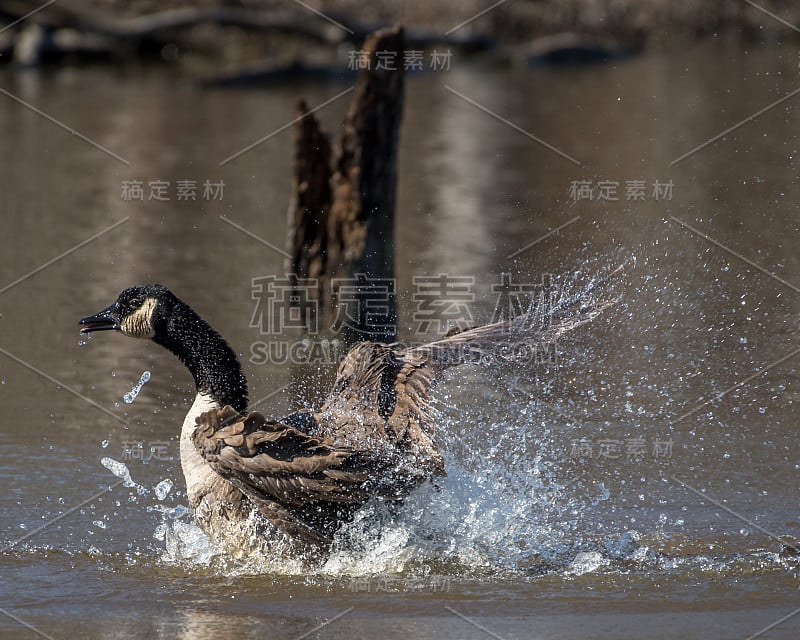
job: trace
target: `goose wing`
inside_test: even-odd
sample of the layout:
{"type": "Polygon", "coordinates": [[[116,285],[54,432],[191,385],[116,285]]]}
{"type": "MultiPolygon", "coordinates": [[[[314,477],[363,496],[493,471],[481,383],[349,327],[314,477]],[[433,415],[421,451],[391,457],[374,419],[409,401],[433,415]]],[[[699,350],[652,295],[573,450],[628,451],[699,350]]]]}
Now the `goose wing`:
{"type": "Polygon", "coordinates": [[[563,292],[549,299],[539,299],[524,313],[514,318],[461,331],[452,331],[439,340],[408,348],[365,341],[353,347],[341,363],[333,388],[317,417],[317,428],[334,442],[345,444],[359,450],[389,445],[407,454],[420,470],[435,474],[444,474],[442,458],[431,440],[436,425],[429,391],[447,368],[464,363],[486,363],[534,358],[563,335],[591,321],[619,299],[605,292],[621,270],[620,266],[606,274],[601,274],[574,295],[563,292]]]}
{"type": "Polygon", "coordinates": [[[439,370],[426,355],[397,349],[394,345],[370,342],[364,342],[353,346],[340,365],[333,387],[317,417],[319,432],[331,440],[359,451],[381,452],[385,455],[405,456],[407,463],[406,472],[420,480],[433,474],[444,475],[443,459],[430,438],[434,432],[434,421],[429,392],[439,370]]]}
{"type": "Polygon", "coordinates": [[[256,413],[244,416],[227,406],[222,409],[206,412],[198,418],[193,440],[197,449],[213,470],[246,495],[262,515],[287,534],[315,544],[323,544],[328,541],[324,517],[315,519],[309,515],[361,506],[372,494],[381,494],[383,487],[370,479],[381,475],[382,467],[388,463],[384,460],[368,459],[344,447],[338,447],[256,413]]]}
{"type": "Polygon", "coordinates": [[[431,369],[437,371],[463,363],[487,364],[496,362],[526,360],[542,352],[564,335],[592,321],[619,301],[619,297],[609,293],[608,289],[616,282],[623,268],[619,266],[606,273],[600,273],[581,289],[574,293],[563,291],[543,289],[535,298],[526,312],[512,318],[476,327],[463,331],[452,331],[440,339],[403,351],[403,357],[426,361],[431,369]]]}

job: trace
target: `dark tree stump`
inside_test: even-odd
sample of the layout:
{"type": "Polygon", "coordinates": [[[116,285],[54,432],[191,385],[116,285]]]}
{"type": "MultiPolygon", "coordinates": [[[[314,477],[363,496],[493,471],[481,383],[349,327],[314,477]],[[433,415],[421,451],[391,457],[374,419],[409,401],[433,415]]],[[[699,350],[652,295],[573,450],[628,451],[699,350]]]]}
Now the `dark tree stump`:
{"type": "Polygon", "coordinates": [[[328,220],[331,201],[331,150],[327,137],[320,128],[318,120],[310,113],[305,101],[299,100],[297,106],[298,121],[295,127],[295,152],[292,182],[292,195],[289,208],[288,245],[292,256],[287,270],[298,278],[316,280],[318,287],[318,299],[325,305],[329,304],[323,282],[327,273],[328,251],[328,220]]]}
{"type": "Polygon", "coordinates": [[[363,58],[369,62],[359,75],[353,100],[343,123],[341,139],[336,146],[332,172],[324,165],[326,152],[317,140],[320,135],[316,121],[310,115],[297,122],[293,205],[290,209],[292,224],[290,243],[293,273],[320,278],[324,304],[323,317],[348,340],[367,339],[390,341],[396,337],[394,265],[394,216],[399,130],[402,116],[404,40],[402,27],[380,30],[369,36],[362,47],[363,58]]]}

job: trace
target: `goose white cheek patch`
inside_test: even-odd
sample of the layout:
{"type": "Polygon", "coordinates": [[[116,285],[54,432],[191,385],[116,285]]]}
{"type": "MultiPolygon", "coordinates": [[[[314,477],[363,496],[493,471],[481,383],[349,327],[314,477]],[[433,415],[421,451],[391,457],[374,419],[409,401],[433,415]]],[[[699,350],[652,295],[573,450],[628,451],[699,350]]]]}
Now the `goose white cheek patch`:
{"type": "Polygon", "coordinates": [[[150,297],[145,300],[139,308],[124,319],[120,326],[121,331],[126,335],[136,338],[152,338],[154,334],[154,330],[152,324],[152,319],[153,313],[157,305],[157,299],[150,297]]]}

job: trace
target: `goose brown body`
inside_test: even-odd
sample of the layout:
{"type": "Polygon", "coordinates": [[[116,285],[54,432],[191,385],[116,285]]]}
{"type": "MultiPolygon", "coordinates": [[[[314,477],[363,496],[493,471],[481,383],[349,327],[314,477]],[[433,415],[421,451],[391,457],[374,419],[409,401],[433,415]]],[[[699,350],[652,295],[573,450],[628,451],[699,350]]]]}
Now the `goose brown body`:
{"type": "MultiPolygon", "coordinates": [[[[399,500],[419,485],[445,473],[443,458],[434,442],[435,422],[429,391],[450,365],[501,358],[497,345],[553,342],[562,334],[593,319],[615,300],[564,299],[546,310],[533,309],[517,319],[476,327],[415,348],[368,342],[355,345],[341,362],[331,391],[319,411],[303,411],[280,420],[268,419],[259,413],[247,413],[247,386],[237,358],[225,341],[188,306],[160,284],[127,288],[110,307],[81,321],[83,332],[137,327],[134,337],[148,338],[177,354],[193,375],[198,393],[181,431],[181,459],[189,500],[199,524],[216,542],[229,549],[243,549],[245,539],[265,533],[248,529],[254,517],[307,546],[326,547],[341,524],[369,499],[399,500]]],[[[583,293],[600,288],[605,279],[583,293]]]]}

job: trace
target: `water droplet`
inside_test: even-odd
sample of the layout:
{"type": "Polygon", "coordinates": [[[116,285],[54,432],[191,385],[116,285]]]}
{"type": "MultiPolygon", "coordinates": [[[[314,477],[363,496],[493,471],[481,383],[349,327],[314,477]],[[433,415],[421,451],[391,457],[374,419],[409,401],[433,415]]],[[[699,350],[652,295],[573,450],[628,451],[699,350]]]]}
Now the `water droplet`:
{"type": "Polygon", "coordinates": [[[108,469],[116,476],[129,482],[131,482],[130,473],[127,466],[123,463],[108,457],[103,457],[100,461],[102,465],[108,469]]]}
{"type": "Polygon", "coordinates": [[[176,518],[180,518],[190,512],[185,506],[181,505],[177,505],[176,507],[172,509],[171,513],[171,517],[176,518]]]}
{"type": "Polygon", "coordinates": [[[132,480],[129,469],[124,463],[109,457],[103,457],[100,461],[102,465],[111,471],[116,476],[124,481],[122,486],[136,488],[138,495],[144,495],[149,491],[144,487],[139,485],[132,480]]]}
{"type": "Polygon", "coordinates": [[[158,500],[164,500],[172,489],[173,485],[172,481],[169,479],[165,479],[160,482],[154,487],[154,491],[158,500]]]}
{"type": "Polygon", "coordinates": [[[151,377],[151,373],[148,371],[144,371],[141,376],[139,382],[128,392],[124,394],[123,399],[125,403],[129,404],[133,403],[136,398],[144,385],[149,381],[151,377]]]}

